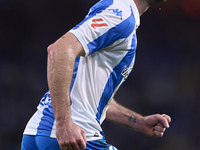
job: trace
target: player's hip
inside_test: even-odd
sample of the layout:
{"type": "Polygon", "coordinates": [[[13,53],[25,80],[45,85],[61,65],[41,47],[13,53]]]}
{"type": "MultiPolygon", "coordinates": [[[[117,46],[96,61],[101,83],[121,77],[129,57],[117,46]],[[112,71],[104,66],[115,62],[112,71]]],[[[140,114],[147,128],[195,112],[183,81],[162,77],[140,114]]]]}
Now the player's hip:
{"type": "MultiPolygon", "coordinates": [[[[29,135],[23,135],[23,137],[21,145],[21,150],[61,150],[58,143],[56,138],[46,137],[48,136],[43,136],[35,135],[37,136],[29,135]]],[[[105,139],[99,139],[101,140],[89,141],[88,141],[86,145],[86,149],[84,150],[116,150],[118,149],[109,144],[107,144],[105,139]]]]}

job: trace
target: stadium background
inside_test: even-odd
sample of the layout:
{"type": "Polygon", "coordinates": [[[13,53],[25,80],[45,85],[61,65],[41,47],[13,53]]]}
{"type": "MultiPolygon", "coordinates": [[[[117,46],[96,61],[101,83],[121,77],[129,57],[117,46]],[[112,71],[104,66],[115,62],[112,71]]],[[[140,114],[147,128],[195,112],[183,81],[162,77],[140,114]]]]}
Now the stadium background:
{"type": "MultiPolygon", "coordinates": [[[[168,0],[167,3],[157,5],[149,9],[141,18],[141,25],[137,31],[138,37],[138,44],[136,61],[135,66],[131,74],[116,95],[116,100],[139,113],[145,115],[157,113],[166,113],[170,115],[172,119],[170,130],[167,130],[163,138],[151,138],[142,134],[108,122],[103,123],[104,131],[108,142],[119,148],[119,150],[200,150],[200,121],[199,117],[200,113],[199,107],[200,103],[200,58],[200,0],[168,0]]],[[[0,150],[11,150],[20,149],[20,144],[23,130],[28,120],[35,111],[40,99],[47,90],[46,67],[47,54],[46,49],[49,45],[82,20],[90,7],[97,1],[93,0],[31,0],[27,1],[17,0],[0,0],[0,150]]]]}

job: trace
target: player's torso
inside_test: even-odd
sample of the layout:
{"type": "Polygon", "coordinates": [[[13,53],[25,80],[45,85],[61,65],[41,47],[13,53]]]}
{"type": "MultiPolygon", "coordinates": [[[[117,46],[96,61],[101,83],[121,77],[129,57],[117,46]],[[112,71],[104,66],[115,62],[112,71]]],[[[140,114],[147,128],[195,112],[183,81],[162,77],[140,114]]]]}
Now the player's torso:
{"type": "Polygon", "coordinates": [[[100,125],[104,119],[105,115],[105,111],[108,105],[111,101],[115,93],[119,87],[127,77],[133,67],[135,56],[135,52],[137,43],[136,34],[136,30],[139,24],[139,15],[136,7],[133,1],[125,0],[102,0],[91,8],[89,13],[84,20],[78,25],[70,31],[78,38],[82,45],[86,53],[86,57],[80,57],[76,62],[75,68],[76,74],[73,78],[71,93],[72,106],[74,102],[75,103],[80,102],[83,107],[88,111],[89,111],[93,118],[95,118],[100,125]]]}
{"type": "Polygon", "coordinates": [[[72,120],[80,126],[88,126],[93,127],[91,134],[94,135],[94,130],[101,131],[100,123],[101,124],[105,118],[106,111],[109,104],[111,102],[114,95],[120,86],[125,80],[131,71],[132,70],[135,58],[136,38],[134,32],[126,39],[122,39],[118,41],[119,45],[115,43],[105,48],[86,57],[80,57],[78,64],[76,78],[74,81],[70,96],[72,104],[72,120]],[[85,121],[80,122],[80,118],[84,118],[85,121]],[[87,122],[88,123],[83,125],[83,122],[87,122]],[[85,119],[84,116],[88,116],[85,119]]]}
{"type": "MultiPolygon", "coordinates": [[[[135,58],[136,42],[137,44],[136,35],[136,29],[139,24],[138,20],[138,16],[135,5],[127,3],[127,2],[132,0],[102,0],[99,4],[95,5],[91,10],[88,17],[75,28],[73,33],[78,37],[88,55],[84,57],[80,57],[76,59],[72,82],[70,91],[71,107],[71,117],[74,122],[84,129],[88,140],[98,139],[102,138],[102,130],[100,126],[105,117],[105,112],[115,93],[127,77],[132,70],[135,58]],[[82,37],[83,35],[87,36],[82,37]]],[[[55,137],[55,131],[56,123],[53,114],[51,103],[50,93],[48,91],[40,102],[37,112],[30,121],[24,133],[31,134],[35,134],[55,137]]]]}

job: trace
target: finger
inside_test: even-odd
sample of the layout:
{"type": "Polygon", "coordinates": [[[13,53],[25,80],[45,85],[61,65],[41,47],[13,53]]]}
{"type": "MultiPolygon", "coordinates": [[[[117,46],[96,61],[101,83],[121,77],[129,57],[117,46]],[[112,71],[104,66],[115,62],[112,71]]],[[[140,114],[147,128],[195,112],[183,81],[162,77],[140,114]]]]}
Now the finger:
{"type": "Polygon", "coordinates": [[[154,133],[155,136],[158,137],[162,137],[164,133],[165,132],[160,132],[155,130],[154,133]]]}
{"type": "Polygon", "coordinates": [[[65,146],[67,145],[61,145],[63,146],[60,145],[61,150],[71,150],[73,149],[69,149],[65,146]]]}
{"type": "Polygon", "coordinates": [[[70,143],[67,143],[65,146],[65,150],[73,150],[72,147],[70,143]]]}
{"type": "Polygon", "coordinates": [[[63,142],[59,142],[59,147],[60,145],[61,150],[68,150],[65,145],[64,140],[63,142]]]}
{"type": "Polygon", "coordinates": [[[157,117],[157,122],[158,120],[157,125],[159,125],[165,128],[169,128],[169,123],[167,119],[167,118],[164,117],[160,115],[158,116],[157,117]]]}
{"type": "Polygon", "coordinates": [[[87,137],[86,139],[85,131],[83,129],[81,132],[82,138],[78,141],[79,145],[80,148],[84,150],[85,148],[86,150],[87,137]]]}
{"type": "Polygon", "coordinates": [[[167,129],[162,127],[163,126],[157,125],[154,127],[154,130],[159,132],[163,132],[167,129]]]}
{"type": "Polygon", "coordinates": [[[165,117],[168,121],[169,122],[171,122],[171,117],[165,114],[164,114],[161,116],[165,117]]]}
{"type": "Polygon", "coordinates": [[[84,130],[83,130],[84,131],[81,133],[84,141],[86,144],[87,140],[84,130]]]}
{"type": "Polygon", "coordinates": [[[80,148],[77,142],[75,141],[71,141],[71,144],[72,150],[80,150],[80,148]]]}
{"type": "Polygon", "coordinates": [[[79,144],[79,147],[83,150],[87,149],[86,148],[86,143],[84,139],[80,140],[78,144],[79,144]]]}

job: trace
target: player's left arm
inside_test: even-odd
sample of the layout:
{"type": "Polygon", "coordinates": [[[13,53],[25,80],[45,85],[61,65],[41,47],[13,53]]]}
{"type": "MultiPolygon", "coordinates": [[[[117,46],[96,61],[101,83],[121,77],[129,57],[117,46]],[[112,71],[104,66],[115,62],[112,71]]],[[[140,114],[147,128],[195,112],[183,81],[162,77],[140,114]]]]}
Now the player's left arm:
{"type": "Polygon", "coordinates": [[[146,116],[145,117],[121,105],[114,100],[113,100],[108,108],[107,112],[106,113],[106,119],[107,119],[118,124],[125,126],[134,130],[139,131],[149,136],[158,137],[162,137],[167,127],[168,129],[169,127],[169,122],[171,122],[171,118],[168,115],[164,114],[162,115],[158,114],[146,116]]]}

